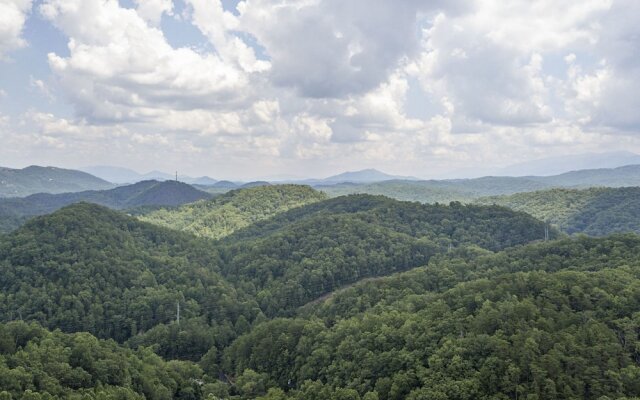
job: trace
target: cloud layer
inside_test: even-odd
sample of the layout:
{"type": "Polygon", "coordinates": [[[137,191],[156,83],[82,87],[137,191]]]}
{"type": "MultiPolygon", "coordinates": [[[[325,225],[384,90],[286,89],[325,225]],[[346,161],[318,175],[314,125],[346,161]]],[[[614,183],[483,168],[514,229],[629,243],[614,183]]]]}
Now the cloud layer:
{"type": "Polygon", "coordinates": [[[0,57],[7,58],[27,45],[22,33],[26,18],[37,18],[53,26],[66,37],[67,52],[51,51],[43,61],[51,75],[31,77],[31,84],[52,101],[71,105],[72,116],[30,108],[17,115],[4,115],[0,133],[17,147],[0,154],[18,164],[26,157],[45,157],[50,164],[76,153],[75,163],[117,163],[142,169],[173,168],[177,164],[196,172],[238,177],[283,173],[295,169],[298,174],[325,174],[341,169],[375,166],[409,175],[432,176],[475,165],[502,164],[548,155],[624,148],[640,150],[638,135],[640,128],[640,4],[634,0],[590,0],[571,2],[514,0],[506,4],[500,0],[432,1],[246,0],[229,9],[219,0],[137,0],[126,6],[115,0],[45,0],[32,10],[30,0],[0,3],[0,57]],[[170,26],[180,26],[208,43],[182,47],[171,45],[170,35],[182,35],[170,26]]]}

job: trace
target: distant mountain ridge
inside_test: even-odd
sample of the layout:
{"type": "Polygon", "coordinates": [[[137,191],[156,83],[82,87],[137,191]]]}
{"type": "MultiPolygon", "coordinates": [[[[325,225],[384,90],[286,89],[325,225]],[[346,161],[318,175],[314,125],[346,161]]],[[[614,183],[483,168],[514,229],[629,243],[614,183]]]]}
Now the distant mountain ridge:
{"type": "Polygon", "coordinates": [[[22,197],[37,193],[57,193],[74,192],[86,190],[103,190],[115,187],[111,183],[85,172],[54,167],[30,166],[22,169],[13,169],[0,167],[0,197],[22,197]]]}
{"type": "Polygon", "coordinates": [[[143,181],[132,185],[121,186],[113,189],[97,191],[89,191],[55,194],[41,193],[28,196],[24,198],[12,198],[0,199],[0,232],[13,230],[31,217],[50,213],[68,205],[79,202],[89,202],[115,209],[127,209],[148,206],[176,206],[204,199],[208,199],[212,196],[187,184],[173,181],[160,182],[156,181],[143,181]]]}
{"type": "MultiPolygon", "coordinates": [[[[101,178],[109,182],[120,184],[130,184],[146,180],[155,180],[160,181],[175,180],[177,176],[168,173],[156,170],[143,174],[128,168],[111,166],[91,166],[81,168],[81,170],[101,178]]],[[[217,180],[206,176],[196,177],[192,177],[185,175],[178,175],[178,181],[184,182],[189,184],[210,185],[216,184],[217,180]]]]}
{"type": "Polygon", "coordinates": [[[549,157],[515,164],[502,168],[497,171],[499,175],[518,176],[546,176],[557,175],[578,170],[587,170],[616,168],[629,165],[640,164],[640,155],[626,151],[618,151],[616,152],[592,153],[558,156],[560,157],[549,157]]]}
{"type": "Polygon", "coordinates": [[[557,188],[622,187],[640,186],[640,165],[629,165],[621,167],[573,171],[551,176],[524,176],[520,177],[500,176],[490,176],[466,179],[428,180],[407,181],[403,180],[391,180],[378,182],[364,183],[317,184],[313,186],[332,196],[361,193],[383,195],[400,200],[428,203],[440,202],[445,203],[452,201],[470,202],[481,197],[503,195],[557,188]]]}

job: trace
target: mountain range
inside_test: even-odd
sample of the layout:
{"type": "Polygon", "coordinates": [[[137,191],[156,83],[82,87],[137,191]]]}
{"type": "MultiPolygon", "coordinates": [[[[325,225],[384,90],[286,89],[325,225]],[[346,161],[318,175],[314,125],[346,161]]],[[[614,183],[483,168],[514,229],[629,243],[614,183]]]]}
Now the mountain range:
{"type": "MultiPolygon", "coordinates": [[[[137,172],[131,169],[127,168],[112,166],[90,166],[81,168],[81,170],[107,181],[117,184],[130,184],[145,180],[152,180],[163,181],[176,179],[176,175],[158,171],[153,171],[143,174],[137,172]]],[[[216,184],[217,180],[207,176],[197,177],[192,177],[185,175],[178,175],[178,181],[184,182],[189,184],[208,185],[216,184]]]]}
{"type": "Polygon", "coordinates": [[[0,198],[0,232],[12,230],[31,217],[50,213],[70,204],[81,202],[89,202],[105,206],[114,209],[128,209],[140,207],[159,206],[176,206],[210,198],[211,195],[184,183],[172,181],[144,181],[131,185],[122,186],[107,190],[95,190],[57,194],[43,193],[34,194],[23,198],[0,198]]]}
{"type": "Polygon", "coordinates": [[[68,398],[277,400],[476,399],[571,399],[638,398],[640,369],[638,361],[640,292],[640,238],[633,234],[602,237],[565,237],[552,227],[544,236],[547,224],[527,214],[496,205],[428,205],[363,194],[328,198],[308,187],[271,185],[237,190],[217,199],[196,203],[221,212],[200,218],[217,228],[231,228],[218,240],[152,224],[98,205],[79,202],[35,219],[0,239],[0,398],[4,399],[68,398]],[[295,199],[312,202],[292,204],[295,199]]]}

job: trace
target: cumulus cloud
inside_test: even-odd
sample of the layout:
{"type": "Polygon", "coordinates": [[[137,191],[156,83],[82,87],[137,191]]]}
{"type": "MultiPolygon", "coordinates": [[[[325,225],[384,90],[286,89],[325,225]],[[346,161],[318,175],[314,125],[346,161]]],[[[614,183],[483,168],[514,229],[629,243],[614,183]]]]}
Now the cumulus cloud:
{"type": "Polygon", "coordinates": [[[640,129],[640,96],[640,61],[638,57],[640,53],[640,25],[638,17],[640,13],[640,3],[632,0],[620,0],[613,3],[612,7],[599,17],[599,34],[595,45],[587,49],[587,54],[599,61],[594,67],[583,66],[579,57],[574,56],[568,60],[569,66],[569,79],[567,83],[567,107],[580,122],[593,129],[600,128],[638,133],[640,129]]]}
{"type": "Polygon", "coordinates": [[[41,14],[69,37],[69,57],[49,53],[49,65],[58,78],[63,89],[75,106],[79,115],[93,121],[125,121],[148,120],[163,115],[167,109],[228,108],[242,104],[250,93],[249,78],[244,71],[213,53],[202,54],[190,48],[171,48],[161,30],[150,26],[133,10],[120,7],[117,1],[83,0],[68,1],[48,0],[40,8],[41,14]]]}
{"type": "Polygon", "coordinates": [[[250,33],[264,46],[273,64],[271,75],[274,84],[294,88],[303,96],[319,98],[344,96],[363,93],[376,88],[395,69],[402,58],[411,56],[418,47],[418,15],[440,9],[456,11],[460,7],[458,1],[444,2],[401,1],[385,0],[372,2],[365,0],[342,1],[338,0],[313,1],[305,0],[287,1],[247,0],[239,6],[241,28],[250,33]]]}
{"type": "MultiPolygon", "coordinates": [[[[51,52],[46,60],[53,76],[31,79],[30,85],[56,103],[66,100],[76,112],[65,117],[33,110],[21,116],[22,134],[41,138],[41,146],[52,145],[60,152],[77,151],[87,155],[105,146],[118,155],[144,153],[153,162],[186,163],[197,169],[212,164],[221,172],[250,175],[258,163],[265,173],[280,173],[291,167],[331,173],[338,169],[378,166],[393,172],[423,176],[460,165],[507,164],[528,154],[531,158],[573,152],[640,146],[635,136],[639,128],[640,55],[640,3],[634,0],[589,0],[573,2],[514,0],[431,1],[247,0],[238,3],[236,11],[225,8],[220,0],[185,0],[175,8],[171,0],[134,0],[135,8],[123,8],[117,0],[44,0],[36,9],[67,38],[68,52],[51,52]],[[210,42],[205,48],[173,47],[163,31],[162,17],[180,12],[180,22],[210,42]]],[[[30,2],[8,2],[22,17],[0,26],[0,54],[21,45],[20,32],[30,8],[30,2]]]]}
{"type": "Polygon", "coordinates": [[[26,45],[25,41],[22,37],[22,32],[27,16],[31,10],[32,0],[5,0],[0,3],[0,61],[11,51],[22,47],[26,45]]]}
{"type": "Polygon", "coordinates": [[[137,13],[146,21],[155,26],[159,26],[163,14],[172,15],[173,13],[173,0],[135,0],[136,8],[137,13]]]}

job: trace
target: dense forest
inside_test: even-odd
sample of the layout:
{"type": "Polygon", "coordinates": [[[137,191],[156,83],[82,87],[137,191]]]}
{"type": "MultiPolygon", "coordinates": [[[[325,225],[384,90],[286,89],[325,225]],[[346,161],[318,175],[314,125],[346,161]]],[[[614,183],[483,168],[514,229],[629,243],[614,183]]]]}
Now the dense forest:
{"type": "Polygon", "coordinates": [[[479,199],[474,203],[481,204],[495,204],[526,212],[542,220],[547,221],[569,234],[580,233],[596,236],[601,236],[617,232],[635,232],[640,233],[640,187],[626,187],[624,188],[592,188],[580,190],[574,189],[556,189],[502,196],[496,196],[479,199]]]}
{"type": "MultiPolygon", "coordinates": [[[[88,334],[49,333],[36,325],[17,322],[0,325],[0,382],[5,398],[37,398],[36,393],[64,396],[102,394],[103,398],[165,398],[282,399],[463,399],[502,398],[572,399],[631,398],[640,395],[640,321],[638,311],[640,299],[640,238],[632,235],[596,239],[584,237],[529,245],[495,253],[472,246],[434,257],[426,266],[384,278],[366,281],[302,308],[294,318],[277,318],[256,323],[218,355],[219,350],[207,352],[199,362],[163,360],[149,349],[99,340],[88,334]]],[[[175,339],[181,340],[186,332],[181,327],[175,339]]]]}
{"type": "Polygon", "coordinates": [[[159,399],[457,399],[596,399],[640,396],[640,237],[633,234],[593,238],[582,236],[567,238],[551,227],[548,241],[544,241],[545,223],[525,213],[494,205],[422,204],[369,195],[352,195],[328,199],[308,187],[285,185],[241,189],[210,200],[142,215],[169,215],[180,224],[188,218],[188,211],[217,216],[204,224],[209,234],[195,235],[182,225],[172,230],[95,204],[79,203],[33,219],[0,240],[0,399],[78,398],[159,399]]]}
{"type": "Polygon", "coordinates": [[[239,374],[248,373],[276,386],[265,398],[344,399],[516,399],[592,399],[634,397],[640,395],[640,271],[639,267],[640,239],[636,236],[617,236],[606,239],[569,239],[524,247],[497,253],[469,248],[432,259],[428,266],[390,277],[366,282],[336,294],[322,303],[311,305],[295,319],[276,319],[262,324],[237,340],[225,351],[224,368],[239,374]]]}

